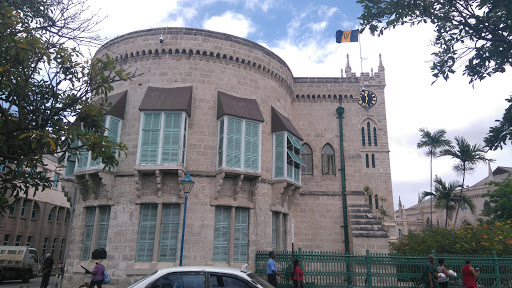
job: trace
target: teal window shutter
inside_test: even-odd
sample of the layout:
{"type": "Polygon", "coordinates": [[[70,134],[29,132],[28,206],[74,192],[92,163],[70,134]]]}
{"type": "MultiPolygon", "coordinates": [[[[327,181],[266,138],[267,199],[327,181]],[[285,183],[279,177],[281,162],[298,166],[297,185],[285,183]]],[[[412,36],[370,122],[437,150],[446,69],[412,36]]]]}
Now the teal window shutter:
{"type": "Polygon", "coordinates": [[[274,177],[276,178],[280,178],[284,177],[285,169],[285,150],[284,133],[276,133],[274,136],[274,177]]]}
{"type": "Polygon", "coordinates": [[[188,125],[187,120],[188,119],[185,115],[184,119],[183,132],[183,139],[181,155],[181,164],[185,165],[186,148],[187,138],[186,140],[187,134],[187,129],[188,125]]]}
{"type": "Polygon", "coordinates": [[[151,262],[153,257],[153,250],[155,238],[156,223],[158,204],[142,204],[141,207],[140,220],[138,236],[136,255],[135,262],[151,262]]]}
{"type": "Polygon", "coordinates": [[[243,121],[238,119],[228,118],[227,122],[226,145],[226,167],[235,168],[241,168],[242,140],[242,127],[243,121]]]}
{"type": "Polygon", "coordinates": [[[245,208],[235,208],[234,234],[234,243],[233,262],[242,262],[244,263],[248,261],[248,248],[249,240],[248,236],[249,220],[249,209],[245,208]]]}
{"type": "Polygon", "coordinates": [[[158,154],[160,138],[160,125],[161,113],[144,113],[143,118],[143,124],[141,140],[140,157],[140,163],[147,164],[156,164],[158,160],[158,154]]]}
{"type": "Polygon", "coordinates": [[[279,216],[280,215],[276,212],[272,212],[272,249],[273,251],[277,251],[277,227],[279,216]]]}
{"type": "Polygon", "coordinates": [[[182,113],[164,113],[163,138],[162,142],[161,163],[164,164],[177,164],[180,159],[180,154],[181,123],[182,113]]]}
{"type": "Polygon", "coordinates": [[[90,259],[92,239],[93,232],[94,226],[95,210],[97,209],[94,207],[87,207],[85,212],[86,212],[85,228],[84,233],[84,240],[82,248],[82,261],[86,261],[90,259]]]}
{"type": "Polygon", "coordinates": [[[106,249],[106,245],[107,243],[109,226],[111,210],[111,206],[103,206],[99,207],[99,225],[97,243],[97,248],[102,248],[106,249]]]}
{"type": "Polygon", "coordinates": [[[368,146],[372,146],[371,141],[371,133],[370,122],[367,122],[367,126],[368,146]]]}
{"type": "Polygon", "coordinates": [[[224,119],[221,119],[219,123],[219,133],[218,152],[218,157],[217,162],[218,160],[218,165],[217,167],[219,168],[223,166],[223,158],[224,146],[223,148],[224,142],[224,119]]]}
{"type": "Polygon", "coordinates": [[[230,234],[231,212],[231,207],[217,206],[215,208],[215,216],[214,235],[213,258],[213,262],[228,262],[229,258],[229,248],[230,234]]]}
{"type": "Polygon", "coordinates": [[[57,188],[58,187],[59,177],[59,173],[54,173],[54,178],[52,186],[53,188],[57,188]]]}
{"type": "Polygon", "coordinates": [[[178,245],[178,237],[179,233],[180,217],[181,209],[180,205],[172,204],[164,204],[163,207],[161,223],[160,241],[159,248],[159,262],[175,262],[176,260],[178,245]]]}
{"type": "Polygon", "coordinates": [[[78,157],[78,163],[76,169],[77,170],[82,170],[87,168],[89,157],[89,152],[84,149],[83,149],[79,152],[78,157]]]}
{"type": "Polygon", "coordinates": [[[244,146],[244,169],[246,170],[259,171],[259,158],[260,128],[260,124],[255,122],[245,121],[245,132],[244,139],[245,137],[244,146]]]}

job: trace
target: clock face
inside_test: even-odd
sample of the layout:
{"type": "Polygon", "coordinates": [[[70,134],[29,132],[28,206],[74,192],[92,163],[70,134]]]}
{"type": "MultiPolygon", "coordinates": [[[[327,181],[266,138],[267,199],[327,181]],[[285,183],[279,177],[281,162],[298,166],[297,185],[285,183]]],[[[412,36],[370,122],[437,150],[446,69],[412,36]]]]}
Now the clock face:
{"type": "Polygon", "coordinates": [[[377,98],[376,94],[372,91],[363,89],[360,94],[359,105],[364,108],[368,109],[372,107],[376,104],[377,100],[377,98]]]}

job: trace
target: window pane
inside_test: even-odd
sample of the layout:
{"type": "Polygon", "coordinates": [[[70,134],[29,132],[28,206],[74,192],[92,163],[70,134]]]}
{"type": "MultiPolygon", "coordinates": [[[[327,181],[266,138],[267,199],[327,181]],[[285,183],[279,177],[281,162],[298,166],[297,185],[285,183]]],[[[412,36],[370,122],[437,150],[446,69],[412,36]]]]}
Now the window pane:
{"type": "Polygon", "coordinates": [[[287,215],[283,214],[282,217],[282,224],[281,229],[282,227],[281,238],[281,250],[285,251],[286,250],[287,236],[287,215]]]}
{"type": "Polygon", "coordinates": [[[86,216],[85,223],[84,240],[82,250],[82,261],[84,261],[89,260],[92,241],[92,237],[94,226],[94,222],[96,207],[87,207],[85,212],[86,216]]]}
{"type": "Polygon", "coordinates": [[[375,168],[375,156],[376,155],[372,154],[372,168],[375,168]]]}
{"type": "Polygon", "coordinates": [[[221,275],[210,274],[210,283],[209,287],[213,288],[216,287],[221,287],[246,288],[250,288],[254,286],[250,286],[242,279],[221,275]]]}
{"type": "Polygon", "coordinates": [[[365,146],[365,136],[364,127],[362,127],[361,130],[362,144],[362,146],[365,146]]]}
{"type": "Polygon", "coordinates": [[[226,145],[226,167],[235,168],[241,168],[242,139],[242,125],[243,121],[238,119],[228,118],[227,122],[226,145]]]}
{"type": "Polygon", "coordinates": [[[179,226],[180,220],[181,206],[177,205],[165,204],[163,207],[161,223],[161,229],[159,251],[159,261],[164,262],[172,262],[176,261],[177,252],[178,244],[179,226]]]}
{"type": "Polygon", "coordinates": [[[180,113],[164,113],[164,124],[162,137],[163,137],[162,143],[161,162],[163,164],[178,164],[180,157],[181,122],[182,114],[180,113]]]}
{"type": "Polygon", "coordinates": [[[367,126],[368,146],[369,146],[373,145],[371,143],[371,135],[370,124],[371,123],[367,122],[367,126]]]}
{"type": "Polygon", "coordinates": [[[160,121],[161,113],[144,113],[143,120],[143,125],[141,138],[140,159],[140,163],[157,164],[158,151],[160,138],[160,121]]]}
{"type": "Polygon", "coordinates": [[[375,126],[373,129],[374,147],[375,146],[377,146],[377,131],[375,126]]]}
{"type": "Polygon", "coordinates": [[[229,258],[229,239],[231,216],[231,207],[216,206],[215,211],[215,217],[214,236],[213,259],[214,262],[228,262],[229,258]]]}
{"type": "Polygon", "coordinates": [[[313,157],[311,148],[307,145],[306,144],[302,146],[304,151],[301,155],[301,158],[302,160],[305,164],[306,165],[302,167],[302,174],[306,174],[311,175],[313,174],[313,157]]]}
{"type": "Polygon", "coordinates": [[[259,146],[260,140],[259,130],[260,124],[253,122],[245,121],[245,131],[244,154],[244,169],[248,170],[259,171],[259,146]]]}
{"type": "Polygon", "coordinates": [[[158,204],[142,204],[141,209],[139,231],[137,246],[136,258],[136,262],[151,262],[153,257],[153,249],[155,237],[156,223],[158,204]]]}
{"type": "Polygon", "coordinates": [[[171,273],[166,275],[165,275],[158,279],[152,283],[151,288],[156,287],[184,288],[204,287],[205,282],[204,275],[201,273],[194,274],[176,273],[171,273]]]}
{"type": "Polygon", "coordinates": [[[110,219],[111,207],[109,206],[101,206],[103,207],[99,207],[99,213],[100,213],[97,244],[97,248],[102,248],[106,249],[106,247],[108,236],[109,225],[110,219]]]}
{"type": "Polygon", "coordinates": [[[249,209],[245,208],[235,208],[234,241],[234,249],[233,262],[248,262],[248,246],[249,242],[248,238],[249,218],[249,209]]]}
{"type": "Polygon", "coordinates": [[[327,144],[323,147],[322,152],[322,174],[327,175],[335,175],[335,167],[334,156],[335,156],[333,148],[328,144],[327,144]]]}
{"type": "Polygon", "coordinates": [[[369,156],[367,153],[365,156],[366,160],[365,158],[366,162],[366,168],[369,168],[369,156]]]}

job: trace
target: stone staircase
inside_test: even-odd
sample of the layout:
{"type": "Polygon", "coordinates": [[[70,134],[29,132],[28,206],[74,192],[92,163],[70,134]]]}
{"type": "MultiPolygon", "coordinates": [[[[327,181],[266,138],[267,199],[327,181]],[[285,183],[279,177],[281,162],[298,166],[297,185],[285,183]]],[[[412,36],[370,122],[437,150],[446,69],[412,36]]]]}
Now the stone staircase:
{"type": "Polygon", "coordinates": [[[351,222],[352,232],[352,236],[356,238],[370,238],[368,237],[377,238],[389,238],[388,234],[384,229],[381,224],[373,213],[368,204],[348,204],[349,215],[350,214],[349,218],[351,222]]]}

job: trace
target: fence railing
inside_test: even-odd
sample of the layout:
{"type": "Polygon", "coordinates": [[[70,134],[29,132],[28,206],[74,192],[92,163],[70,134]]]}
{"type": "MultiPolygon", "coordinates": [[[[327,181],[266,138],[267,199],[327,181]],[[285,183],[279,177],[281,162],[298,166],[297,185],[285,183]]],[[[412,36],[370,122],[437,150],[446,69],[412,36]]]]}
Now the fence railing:
{"type": "MultiPolygon", "coordinates": [[[[373,254],[367,250],[365,255],[346,254],[342,252],[313,252],[303,251],[299,248],[293,255],[291,251],[275,251],[275,260],[278,273],[285,275],[284,279],[278,277],[278,288],[292,287],[291,275],[293,259],[299,259],[302,264],[301,268],[304,274],[304,281],[306,288],[335,287],[366,287],[371,288],[406,287],[422,287],[424,266],[428,255],[373,254]]],[[[466,260],[470,260],[473,267],[480,268],[480,274],[476,279],[479,288],[501,288],[512,287],[512,256],[497,256],[495,252],[491,255],[436,255],[432,252],[436,258],[434,262],[436,268],[438,258],[443,258],[446,262],[446,268],[457,273],[457,277],[450,277],[449,287],[459,287],[457,281],[466,260]]],[[[257,251],[256,256],[256,273],[266,279],[266,267],[269,251],[257,251]]]]}

